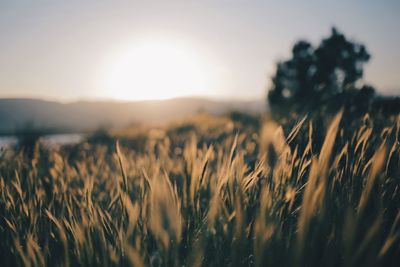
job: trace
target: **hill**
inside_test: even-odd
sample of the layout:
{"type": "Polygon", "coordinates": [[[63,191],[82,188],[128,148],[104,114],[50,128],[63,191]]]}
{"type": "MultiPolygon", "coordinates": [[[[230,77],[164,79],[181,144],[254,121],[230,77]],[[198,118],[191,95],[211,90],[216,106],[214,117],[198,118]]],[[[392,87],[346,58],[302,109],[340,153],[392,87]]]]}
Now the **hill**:
{"type": "Polygon", "coordinates": [[[33,123],[36,127],[42,127],[59,131],[81,131],[90,130],[102,126],[106,126],[118,128],[134,124],[149,123],[159,123],[174,119],[180,119],[194,114],[200,111],[206,111],[212,114],[219,115],[233,110],[251,113],[258,113],[265,110],[265,105],[264,101],[217,101],[199,98],[178,98],[169,100],[151,101],[121,102],[104,101],[94,102],[83,101],[68,103],[64,103],[34,99],[0,99],[0,133],[5,134],[12,133],[17,129],[29,122],[33,123]]]}

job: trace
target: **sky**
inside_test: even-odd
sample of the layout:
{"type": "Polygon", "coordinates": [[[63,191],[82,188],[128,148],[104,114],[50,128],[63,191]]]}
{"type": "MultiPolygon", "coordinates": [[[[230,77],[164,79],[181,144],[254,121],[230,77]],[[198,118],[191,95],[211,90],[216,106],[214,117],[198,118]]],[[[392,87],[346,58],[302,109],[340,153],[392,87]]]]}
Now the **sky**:
{"type": "Polygon", "coordinates": [[[0,98],[13,97],[25,97],[64,101],[107,99],[126,100],[156,99],[183,96],[202,96],[219,99],[257,99],[265,97],[277,61],[289,58],[292,45],[300,39],[305,39],[317,45],[320,40],[330,34],[331,27],[335,26],[349,38],[365,44],[372,57],[365,67],[364,81],[376,87],[382,94],[400,94],[400,35],[398,29],[400,25],[400,1],[394,0],[372,1],[368,0],[308,1],[204,0],[134,1],[71,0],[67,1],[45,0],[0,0],[0,98]]]}

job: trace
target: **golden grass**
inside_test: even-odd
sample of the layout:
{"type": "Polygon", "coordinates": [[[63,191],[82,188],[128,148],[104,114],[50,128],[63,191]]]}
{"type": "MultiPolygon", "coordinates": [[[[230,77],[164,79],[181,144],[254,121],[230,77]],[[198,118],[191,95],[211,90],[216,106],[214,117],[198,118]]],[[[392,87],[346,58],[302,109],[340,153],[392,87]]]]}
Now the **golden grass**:
{"type": "Polygon", "coordinates": [[[272,266],[394,266],[400,261],[400,150],[400,118],[387,119],[384,126],[376,126],[369,116],[353,125],[341,125],[343,114],[339,113],[330,124],[319,147],[313,122],[306,118],[298,122],[286,136],[282,126],[270,121],[265,121],[259,131],[251,127],[242,127],[225,117],[216,118],[203,114],[195,118],[154,130],[149,127],[127,131],[131,137],[118,133],[119,138],[126,140],[141,136],[141,150],[129,146],[129,142],[98,144],[85,143],[69,148],[36,148],[32,158],[20,151],[8,150],[0,154],[0,266],[272,266]]]}

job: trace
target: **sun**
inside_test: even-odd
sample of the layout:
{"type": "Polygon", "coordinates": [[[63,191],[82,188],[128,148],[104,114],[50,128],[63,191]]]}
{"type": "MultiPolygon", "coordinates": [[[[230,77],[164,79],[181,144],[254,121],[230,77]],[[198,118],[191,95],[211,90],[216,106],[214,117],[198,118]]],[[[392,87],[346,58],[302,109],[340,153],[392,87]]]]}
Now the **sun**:
{"type": "Polygon", "coordinates": [[[109,94],[112,97],[119,100],[155,100],[186,96],[203,95],[209,86],[210,79],[207,78],[207,71],[208,67],[205,61],[198,52],[186,46],[175,42],[157,41],[146,41],[130,46],[127,50],[121,51],[112,64],[107,83],[109,94]]]}

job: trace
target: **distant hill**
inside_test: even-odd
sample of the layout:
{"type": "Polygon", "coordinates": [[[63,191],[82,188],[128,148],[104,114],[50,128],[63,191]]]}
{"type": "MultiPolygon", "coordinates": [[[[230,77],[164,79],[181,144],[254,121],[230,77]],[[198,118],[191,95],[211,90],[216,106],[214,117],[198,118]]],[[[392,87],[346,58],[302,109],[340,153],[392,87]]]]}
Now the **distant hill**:
{"type": "Polygon", "coordinates": [[[386,97],[399,97],[400,95],[400,88],[390,88],[392,89],[380,90],[378,93],[378,95],[386,97]]]}
{"type": "Polygon", "coordinates": [[[265,101],[217,101],[199,98],[177,98],[168,100],[156,101],[116,102],[109,101],[93,102],[88,102],[84,101],[69,103],[64,103],[33,99],[0,99],[0,134],[12,133],[17,129],[22,127],[29,122],[33,123],[36,127],[43,127],[60,131],[78,131],[91,130],[101,126],[118,127],[122,127],[134,124],[147,123],[156,123],[165,122],[170,120],[183,118],[201,111],[205,111],[214,114],[222,114],[233,110],[251,113],[256,113],[263,112],[266,108],[265,101]]]}

